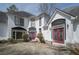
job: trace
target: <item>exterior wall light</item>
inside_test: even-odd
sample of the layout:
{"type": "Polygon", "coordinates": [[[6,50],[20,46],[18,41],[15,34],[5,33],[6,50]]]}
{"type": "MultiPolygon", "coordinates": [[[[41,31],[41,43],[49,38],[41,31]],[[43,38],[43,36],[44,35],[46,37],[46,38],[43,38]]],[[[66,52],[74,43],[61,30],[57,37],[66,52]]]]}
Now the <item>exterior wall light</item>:
{"type": "Polygon", "coordinates": [[[67,23],[67,28],[68,30],[69,26],[67,23]]]}

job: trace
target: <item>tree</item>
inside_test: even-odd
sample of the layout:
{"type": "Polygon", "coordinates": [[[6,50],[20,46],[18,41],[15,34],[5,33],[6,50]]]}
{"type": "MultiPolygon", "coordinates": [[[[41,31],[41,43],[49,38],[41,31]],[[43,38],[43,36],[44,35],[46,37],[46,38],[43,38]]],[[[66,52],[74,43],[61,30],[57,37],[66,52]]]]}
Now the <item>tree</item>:
{"type": "Polygon", "coordinates": [[[8,12],[11,12],[18,11],[18,9],[15,5],[11,5],[8,9],[7,7],[8,12]]]}
{"type": "Polygon", "coordinates": [[[55,3],[40,3],[39,5],[39,9],[41,13],[48,13],[46,14],[51,15],[53,12],[55,8],[55,3]]]}

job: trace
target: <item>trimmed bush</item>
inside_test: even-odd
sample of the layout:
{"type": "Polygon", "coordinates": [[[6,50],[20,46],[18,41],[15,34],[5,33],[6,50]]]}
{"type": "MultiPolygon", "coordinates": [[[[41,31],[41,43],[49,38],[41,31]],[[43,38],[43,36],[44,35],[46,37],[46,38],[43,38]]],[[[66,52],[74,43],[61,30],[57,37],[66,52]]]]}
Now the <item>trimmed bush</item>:
{"type": "Polygon", "coordinates": [[[45,42],[42,32],[39,32],[37,36],[39,39],[41,43],[45,43],[45,42]]]}
{"type": "Polygon", "coordinates": [[[31,40],[29,40],[29,35],[26,33],[22,35],[22,37],[26,43],[27,42],[31,40]]]}
{"type": "Polygon", "coordinates": [[[0,43],[7,43],[9,41],[2,39],[4,40],[0,40],[0,43]]]}
{"type": "Polygon", "coordinates": [[[12,38],[8,38],[8,41],[12,43],[17,43],[17,40],[16,40],[12,38]]]}

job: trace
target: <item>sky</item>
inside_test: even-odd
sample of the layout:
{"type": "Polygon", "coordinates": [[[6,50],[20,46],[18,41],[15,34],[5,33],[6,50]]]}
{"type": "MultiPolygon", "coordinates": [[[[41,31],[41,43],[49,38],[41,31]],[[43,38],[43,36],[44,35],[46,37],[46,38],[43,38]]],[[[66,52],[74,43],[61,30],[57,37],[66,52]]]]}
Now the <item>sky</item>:
{"type": "MultiPolygon", "coordinates": [[[[39,3],[18,3],[16,4],[14,3],[18,9],[21,11],[25,11],[33,14],[36,15],[40,14],[39,9],[39,3]]],[[[68,7],[75,6],[79,6],[79,3],[57,3],[55,6],[55,7],[60,9],[64,9],[68,7]]],[[[13,4],[13,3],[9,4],[11,3],[0,3],[0,11],[6,11],[7,8],[13,4]]]]}

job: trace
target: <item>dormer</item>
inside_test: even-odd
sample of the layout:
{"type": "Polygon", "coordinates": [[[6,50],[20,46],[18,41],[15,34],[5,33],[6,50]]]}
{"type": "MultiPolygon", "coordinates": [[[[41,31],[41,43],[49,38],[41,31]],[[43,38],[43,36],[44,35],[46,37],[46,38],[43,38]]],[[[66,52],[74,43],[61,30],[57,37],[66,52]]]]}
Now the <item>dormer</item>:
{"type": "Polygon", "coordinates": [[[46,25],[49,20],[50,16],[46,13],[42,13],[38,16],[39,20],[39,25],[40,27],[45,26],[45,23],[46,25]]]}

